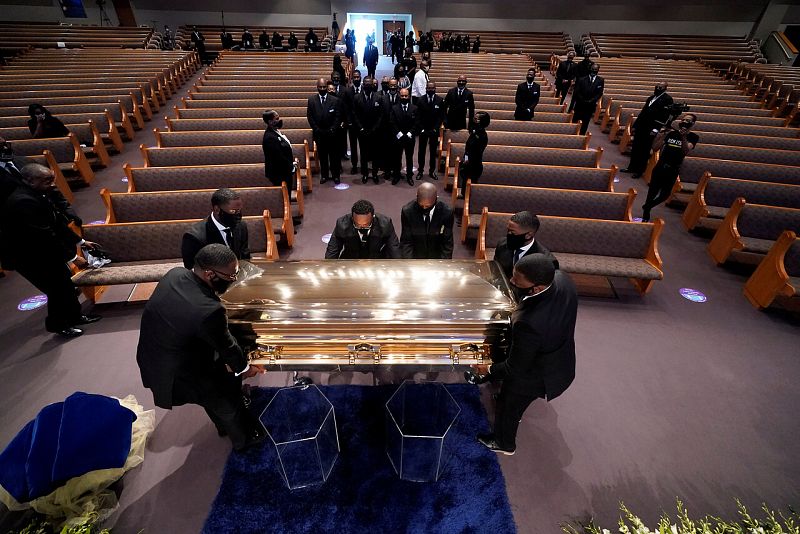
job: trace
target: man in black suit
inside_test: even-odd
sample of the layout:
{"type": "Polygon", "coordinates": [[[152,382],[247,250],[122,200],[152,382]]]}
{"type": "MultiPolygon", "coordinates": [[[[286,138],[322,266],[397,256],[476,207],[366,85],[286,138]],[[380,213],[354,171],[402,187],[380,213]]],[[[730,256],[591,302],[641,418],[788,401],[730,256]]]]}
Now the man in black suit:
{"type": "Polygon", "coordinates": [[[290,140],[280,132],[283,122],[278,112],[274,110],[266,110],[262,117],[267,126],[262,139],[262,146],[265,162],[265,177],[274,185],[279,187],[284,181],[290,190],[296,189],[296,165],[290,140]]]}
{"type": "Polygon", "coordinates": [[[0,207],[0,233],[3,237],[0,252],[0,261],[5,269],[16,271],[46,295],[48,300],[48,314],[45,321],[46,330],[66,338],[74,338],[83,334],[83,330],[76,326],[92,323],[101,319],[99,315],[83,315],[71,277],[70,264],[81,269],[88,266],[86,260],[77,254],[80,246],[93,249],[99,245],[84,240],[69,227],[70,217],[51,198],[49,191],[53,189],[54,174],[50,169],[38,164],[29,164],[21,169],[17,184],[0,207]]]}
{"type": "Polygon", "coordinates": [[[416,139],[419,129],[419,114],[416,106],[412,104],[409,90],[405,88],[399,91],[399,102],[392,107],[390,114],[390,122],[395,145],[392,185],[396,185],[401,179],[402,159],[405,155],[406,170],[405,177],[408,184],[413,186],[413,156],[416,139]]]}
{"type": "Polygon", "coordinates": [[[191,40],[200,59],[201,63],[205,63],[207,58],[206,59],[205,39],[202,33],[198,30],[196,26],[193,26],[193,28],[191,36],[191,40]]]}
{"type": "Polygon", "coordinates": [[[155,405],[167,409],[186,404],[196,404],[202,406],[216,427],[220,436],[229,436],[235,450],[241,450],[264,439],[267,434],[256,417],[249,413],[242,399],[241,381],[263,371],[256,366],[249,365],[246,354],[229,331],[226,313],[218,295],[223,294],[238,275],[238,261],[231,249],[219,244],[209,244],[201,249],[192,260],[195,267],[191,270],[179,266],[170,270],[158,284],[143,311],[136,359],[140,369],[143,385],[152,391],[155,405]]]}
{"type": "Polygon", "coordinates": [[[314,32],[313,28],[309,28],[309,30],[305,37],[305,41],[306,45],[305,50],[306,52],[313,51],[320,51],[319,39],[315,32],[314,32]]]}
{"type": "Polygon", "coordinates": [[[381,150],[379,138],[382,132],[383,114],[383,99],[376,91],[375,79],[369,76],[363,80],[363,90],[359,95],[353,95],[351,123],[352,128],[358,132],[358,142],[361,148],[361,155],[360,168],[362,176],[362,183],[366,185],[369,175],[369,163],[372,162],[372,178],[375,184],[379,184],[378,173],[379,159],[378,155],[381,150]]]}
{"type": "Polygon", "coordinates": [[[398,80],[394,78],[388,78],[386,89],[382,91],[383,116],[381,141],[382,145],[382,150],[377,151],[380,167],[384,171],[383,178],[387,180],[391,178],[394,162],[394,154],[395,138],[393,135],[390,119],[391,109],[399,102],[398,85],[398,80]]]}
{"type": "Polygon", "coordinates": [[[248,232],[247,225],[241,222],[243,206],[243,202],[239,194],[232,189],[222,188],[214,192],[211,198],[212,213],[207,218],[192,225],[183,236],[181,249],[184,266],[188,269],[194,268],[194,259],[199,250],[211,243],[227,245],[234,253],[236,258],[246,260],[250,258],[250,253],[248,243],[248,232]]]}
{"type": "Polygon", "coordinates": [[[584,57],[581,62],[576,65],[575,75],[576,79],[589,75],[591,71],[591,68],[594,63],[591,58],[591,53],[587,51],[584,53],[584,57]]]}
{"type": "Polygon", "coordinates": [[[536,71],[533,67],[527,70],[526,81],[521,83],[517,87],[515,97],[515,103],[516,107],[514,115],[515,120],[532,120],[534,116],[535,108],[539,101],[540,97],[540,85],[535,82],[536,71]]]}
{"type": "Polygon", "coordinates": [[[309,98],[307,106],[307,119],[313,133],[313,139],[316,145],[319,158],[321,173],[320,183],[324,184],[332,176],[334,181],[337,186],[340,182],[341,163],[336,145],[339,126],[341,122],[339,103],[337,97],[328,95],[327,82],[323,77],[317,80],[317,95],[309,98]]]}
{"type": "Polygon", "coordinates": [[[429,152],[429,171],[428,176],[434,180],[438,179],[436,172],[437,151],[441,128],[444,118],[444,108],[443,99],[436,94],[436,83],[429,80],[426,85],[426,94],[418,98],[417,103],[420,120],[420,128],[418,154],[418,172],[416,179],[421,181],[424,171],[426,146],[429,152]]]}
{"type": "Polygon", "coordinates": [[[241,37],[241,48],[247,50],[245,49],[250,49],[254,48],[254,42],[253,35],[249,32],[247,28],[244,28],[241,37]]]}
{"type": "Polygon", "coordinates": [[[632,173],[632,178],[639,178],[646,168],[655,136],[668,120],[669,116],[669,110],[673,103],[673,98],[666,92],[668,83],[661,81],[655,87],[654,95],[647,99],[632,126],[634,134],[629,165],[621,172],[632,173]]]}
{"type": "Polygon", "coordinates": [[[336,97],[339,108],[339,117],[340,121],[336,131],[336,140],[335,144],[337,155],[340,159],[348,160],[347,151],[347,138],[349,126],[349,115],[347,107],[347,88],[339,72],[334,70],[328,82],[328,94],[336,97]]]}
{"type": "Polygon", "coordinates": [[[592,64],[590,75],[577,79],[573,95],[572,104],[574,107],[574,113],[572,122],[582,122],[580,132],[583,136],[587,131],[589,124],[604,90],[604,79],[598,75],[600,65],[592,64]]]}
{"type": "Polygon", "coordinates": [[[0,137],[0,204],[1,206],[16,188],[22,180],[22,176],[20,170],[27,162],[20,158],[15,158],[13,148],[4,138],[0,137]]]}
{"type": "Polygon", "coordinates": [[[259,48],[263,50],[265,50],[269,48],[269,36],[266,31],[266,29],[262,29],[261,35],[260,33],[259,36],[259,48]]]}
{"type": "Polygon", "coordinates": [[[354,203],[350,214],[340,217],[337,221],[326,250],[325,259],[377,259],[400,258],[401,254],[398,239],[391,218],[381,214],[376,214],[373,205],[368,201],[363,199],[354,203]]]}
{"type": "Polygon", "coordinates": [[[408,203],[401,209],[401,230],[400,245],[403,258],[410,259],[452,259],[453,247],[453,211],[448,205],[438,199],[437,188],[432,183],[423,183],[418,187],[416,200],[408,203]]]}
{"type": "Polygon", "coordinates": [[[402,59],[402,55],[404,46],[403,38],[399,34],[399,29],[390,38],[391,54],[391,58],[392,64],[395,64],[395,57],[399,63],[402,59]]]}
{"type": "Polygon", "coordinates": [[[347,132],[350,149],[350,158],[352,165],[350,174],[357,174],[359,170],[359,151],[358,134],[359,130],[355,128],[353,115],[354,113],[354,103],[356,98],[360,97],[363,89],[362,84],[361,70],[355,69],[352,74],[352,84],[344,90],[344,101],[347,119],[347,132]]]}
{"type": "Polygon", "coordinates": [[[560,97],[560,103],[563,104],[570,87],[576,75],[576,66],[574,62],[575,53],[570,50],[565,61],[560,62],[555,75],[556,95],[560,97]]]}
{"type": "Polygon", "coordinates": [[[367,76],[374,78],[376,69],[379,59],[379,52],[372,39],[368,39],[367,45],[364,52],[364,65],[366,65],[368,71],[367,76]]]}
{"type": "Polygon", "coordinates": [[[514,266],[521,258],[534,254],[542,254],[550,258],[556,268],[560,267],[558,262],[548,249],[538,241],[535,240],[535,236],[540,226],[540,222],[537,216],[527,211],[522,211],[511,216],[507,225],[507,238],[499,242],[495,250],[494,260],[499,264],[507,278],[511,278],[514,266]]]}
{"type": "Polygon", "coordinates": [[[462,74],[457,78],[457,87],[450,89],[447,94],[444,100],[444,113],[445,117],[444,122],[445,128],[454,131],[462,130],[468,126],[470,131],[473,129],[473,123],[475,108],[474,96],[471,90],[466,88],[467,82],[467,77],[462,74]]]}
{"type": "Polygon", "coordinates": [[[223,28],[220,34],[221,45],[224,50],[228,50],[233,48],[234,44],[234,40],[232,34],[224,28],[223,28]]]}
{"type": "Polygon", "coordinates": [[[576,360],[574,334],[577,312],[577,292],[569,276],[554,267],[549,258],[538,253],[521,259],[515,266],[511,280],[521,298],[511,318],[510,344],[507,358],[491,365],[488,375],[481,376],[481,380],[503,380],[495,411],[495,426],[492,434],[478,436],[478,440],[492,451],[512,456],[516,449],[516,436],[519,424],[526,409],[537,397],[550,401],[562,394],[574,380],[576,360]]]}

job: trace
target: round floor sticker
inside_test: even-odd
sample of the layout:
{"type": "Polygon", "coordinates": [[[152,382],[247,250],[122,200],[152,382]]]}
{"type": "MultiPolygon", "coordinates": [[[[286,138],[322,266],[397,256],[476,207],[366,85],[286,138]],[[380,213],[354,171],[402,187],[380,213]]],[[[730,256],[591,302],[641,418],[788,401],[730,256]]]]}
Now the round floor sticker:
{"type": "Polygon", "coordinates": [[[121,179],[121,182],[126,183],[128,183],[128,179],[129,178],[125,177],[121,179]]]}
{"type": "Polygon", "coordinates": [[[321,241],[326,244],[328,244],[331,238],[331,234],[329,232],[328,234],[324,234],[321,238],[321,241]]]}
{"type": "Polygon", "coordinates": [[[47,304],[48,299],[46,295],[39,294],[25,299],[20,302],[16,308],[20,311],[29,311],[37,309],[47,304]]]}
{"type": "Polygon", "coordinates": [[[95,220],[88,223],[91,225],[105,224],[105,220],[95,220]]]}
{"type": "Polygon", "coordinates": [[[620,181],[619,177],[615,176],[613,180],[614,183],[619,183],[620,181]]]}
{"type": "Polygon", "coordinates": [[[632,220],[634,222],[643,222],[643,219],[640,217],[633,217],[632,220]]]}
{"type": "Polygon", "coordinates": [[[346,190],[350,188],[350,186],[349,184],[341,183],[334,186],[334,189],[341,190],[346,190]]]}
{"type": "Polygon", "coordinates": [[[705,294],[697,290],[690,288],[681,288],[679,291],[680,295],[686,299],[695,302],[702,303],[707,301],[707,298],[705,294]]]}

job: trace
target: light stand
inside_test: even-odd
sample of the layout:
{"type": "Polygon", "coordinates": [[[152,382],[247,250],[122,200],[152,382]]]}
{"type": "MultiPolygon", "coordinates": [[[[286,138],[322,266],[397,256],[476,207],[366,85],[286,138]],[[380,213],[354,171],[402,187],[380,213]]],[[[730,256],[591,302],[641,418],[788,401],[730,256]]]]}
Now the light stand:
{"type": "Polygon", "coordinates": [[[100,11],[100,27],[104,26],[104,22],[108,26],[112,26],[112,23],[105,9],[106,0],[96,0],[96,4],[100,11]]]}

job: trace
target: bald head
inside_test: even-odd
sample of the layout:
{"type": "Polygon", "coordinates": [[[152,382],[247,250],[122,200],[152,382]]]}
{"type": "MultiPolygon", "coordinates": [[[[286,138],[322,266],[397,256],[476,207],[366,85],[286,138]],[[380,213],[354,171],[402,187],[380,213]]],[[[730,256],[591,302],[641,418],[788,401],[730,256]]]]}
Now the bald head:
{"type": "Polygon", "coordinates": [[[420,185],[417,189],[417,203],[422,210],[425,211],[430,210],[436,203],[438,199],[438,192],[435,185],[426,182],[420,185]]]}

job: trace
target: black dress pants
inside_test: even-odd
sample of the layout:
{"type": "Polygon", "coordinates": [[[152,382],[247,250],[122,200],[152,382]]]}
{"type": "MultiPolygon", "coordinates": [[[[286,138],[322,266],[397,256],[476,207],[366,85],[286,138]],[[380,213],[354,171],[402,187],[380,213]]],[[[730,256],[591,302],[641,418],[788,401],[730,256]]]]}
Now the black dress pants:
{"type": "Polygon", "coordinates": [[[54,264],[31,263],[17,266],[16,271],[46,295],[48,299],[48,314],[45,321],[47,331],[56,332],[75,325],[79,322],[81,314],[81,307],[77,297],[75,287],[71,280],[71,272],[66,263],[58,262],[54,264]]]}
{"type": "Polygon", "coordinates": [[[580,135],[585,135],[588,129],[589,124],[596,108],[596,103],[590,103],[576,102],[574,108],[574,113],[572,121],[573,123],[580,122],[582,123],[580,130],[580,135]]]}
{"type": "Polygon", "coordinates": [[[631,154],[630,161],[627,168],[633,173],[640,174],[645,171],[650,155],[652,144],[654,140],[654,136],[650,134],[650,129],[641,127],[636,129],[631,148],[631,154]]]}
{"type": "Polygon", "coordinates": [[[351,153],[350,155],[350,159],[354,167],[358,166],[359,158],[359,148],[358,146],[359,142],[358,131],[355,126],[351,125],[348,129],[349,143],[351,153]]]}
{"type": "Polygon", "coordinates": [[[317,147],[321,173],[321,177],[324,179],[340,177],[341,169],[341,158],[337,144],[336,134],[324,134],[313,137],[317,147]]]}
{"type": "Polygon", "coordinates": [[[560,103],[563,104],[568,93],[571,83],[569,80],[556,80],[556,96],[560,97],[560,103]]]}
{"type": "MultiPolygon", "coordinates": [[[[362,176],[369,176],[369,163],[372,162],[372,176],[377,176],[379,165],[378,155],[376,152],[376,148],[379,142],[376,138],[376,133],[369,133],[366,130],[358,133],[358,142],[361,148],[360,153],[360,171],[362,176]]],[[[354,165],[357,159],[352,159],[354,165]]]]}
{"type": "Polygon", "coordinates": [[[516,391],[510,391],[504,383],[498,396],[495,411],[495,429],[494,427],[495,440],[500,448],[512,451],[516,449],[516,436],[520,422],[525,411],[531,403],[538,398],[543,397],[540,392],[523,393],[516,391]]]}
{"type": "Polygon", "coordinates": [[[438,130],[436,130],[420,134],[418,140],[418,173],[424,173],[425,162],[426,146],[429,152],[429,172],[432,172],[436,170],[436,164],[438,143],[440,135],[438,130]]]}
{"type": "Polygon", "coordinates": [[[396,140],[395,155],[393,169],[394,174],[399,176],[402,166],[402,158],[405,154],[406,166],[405,177],[413,176],[413,156],[415,144],[415,138],[409,139],[406,135],[401,138],[396,140]]]}
{"type": "Polygon", "coordinates": [[[645,218],[649,219],[650,211],[652,208],[665,201],[671,196],[672,190],[679,174],[679,166],[673,166],[659,162],[653,169],[646,199],[643,208],[645,218]]]}

